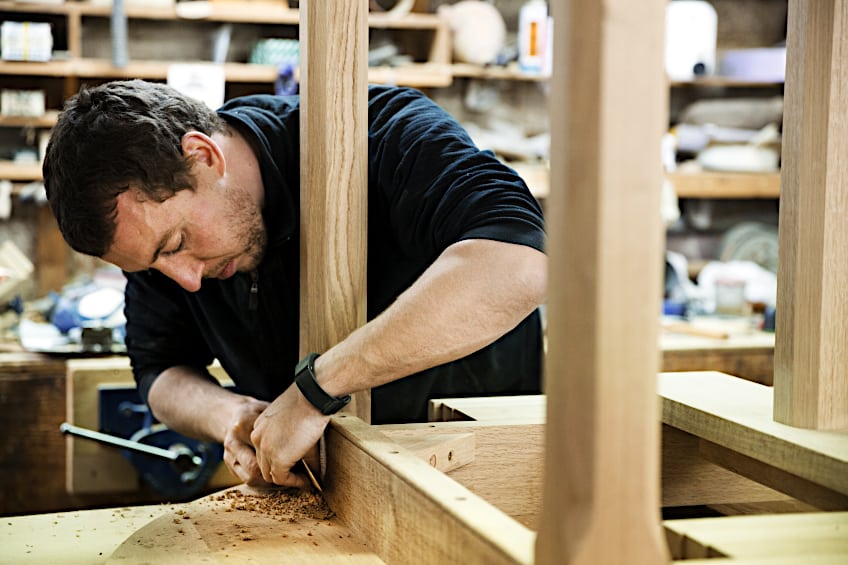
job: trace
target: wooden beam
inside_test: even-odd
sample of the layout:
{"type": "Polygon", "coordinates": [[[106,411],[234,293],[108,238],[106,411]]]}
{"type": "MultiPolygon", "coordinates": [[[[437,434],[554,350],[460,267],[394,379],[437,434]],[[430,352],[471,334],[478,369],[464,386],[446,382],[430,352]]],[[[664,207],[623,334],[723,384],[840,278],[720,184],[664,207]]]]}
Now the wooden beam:
{"type": "Polygon", "coordinates": [[[822,429],[848,429],[848,381],[845,374],[848,361],[848,300],[844,291],[848,286],[848,224],[845,220],[848,173],[844,155],[848,142],[848,44],[844,39],[848,33],[848,6],[841,0],[810,2],[791,0],[789,6],[782,168],[782,187],[779,223],[779,255],[774,384],[775,388],[774,419],[798,427],[822,429]]]}
{"type": "MultiPolygon", "coordinates": [[[[301,174],[300,259],[301,264],[300,351],[302,356],[311,351],[324,352],[366,322],[367,169],[367,72],[368,0],[332,0],[306,3],[300,7],[301,84],[301,141],[300,170],[301,174]]],[[[356,394],[347,410],[370,421],[370,390],[356,394]]]]}
{"type": "MultiPolygon", "coordinates": [[[[775,422],[772,418],[773,402],[773,388],[716,372],[664,374],[660,376],[660,393],[663,398],[662,421],[667,424],[783,472],[777,481],[769,481],[772,488],[780,488],[791,495],[800,493],[807,486],[800,482],[797,489],[787,489],[787,483],[793,476],[843,495],[848,495],[848,431],[829,431],[801,429],[775,422]]],[[[733,464],[742,472],[744,463],[740,460],[733,464]]],[[[768,479],[761,470],[758,474],[768,479]]]]}
{"type": "Polygon", "coordinates": [[[352,416],[338,415],[333,418],[325,436],[327,451],[334,456],[328,459],[324,493],[328,503],[344,524],[386,563],[397,564],[439,563],[532,564],[534,533],[489,503],[403,448],[373,427],[352,416]]]}
{"type": "Polygon", "coordinates": [[[536,551],[536,563],[657,563],[667,560],[667,547],[661,535],[659,512],[659,427],[656,386],[659,358],[657,351],[663,243],[659,209],[663,175],[659,156],[662,133],[667,123],[667,91],[663,68],[665,1],[641,2],[637,10],[629,0],[575,0],[551,3],[558,36],[554,46],[555,68],[551,86],[552,178],[548,215],[550,260],[549,349],[545,381],[548,403],[544,503],[536,551]]]}

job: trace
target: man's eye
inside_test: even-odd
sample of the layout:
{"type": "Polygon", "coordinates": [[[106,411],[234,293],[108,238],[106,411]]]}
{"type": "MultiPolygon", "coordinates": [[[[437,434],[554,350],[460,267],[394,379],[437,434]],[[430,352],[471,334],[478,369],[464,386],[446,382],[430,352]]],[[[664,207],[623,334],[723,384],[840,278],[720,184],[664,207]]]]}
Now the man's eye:
{"type": "Polygon", "coordinates": [[[178,242],[177,247],[172,250],[166,251],[165,251],[161,254],[167,256],[173,255],[179,252],[183,249],[184,245],[184,238],[181,234],[178,242]]]}

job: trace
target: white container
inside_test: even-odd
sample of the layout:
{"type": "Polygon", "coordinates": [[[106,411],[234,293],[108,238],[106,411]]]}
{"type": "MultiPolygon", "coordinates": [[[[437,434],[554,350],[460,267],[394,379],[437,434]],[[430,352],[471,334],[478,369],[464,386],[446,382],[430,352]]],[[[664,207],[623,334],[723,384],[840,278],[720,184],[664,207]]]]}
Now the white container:
{"type": "Polygon", "coordinates": [[[700,0],[674,0],[668,3],[666,13],[665,62],[666,71],[670,80],[689,81],[696,77],[714,74],[716,65],[717,13],[710,3],[700,0]]]}
{"type": "Polygon", "coordinates": [[[522,6],[519,15],[518,41],[519,45],[519,67],[525,72],[542,74],[547,68],[548,40],[549,36],[548,29],[548,8],[546,0],[530,0],[522,6]]]}

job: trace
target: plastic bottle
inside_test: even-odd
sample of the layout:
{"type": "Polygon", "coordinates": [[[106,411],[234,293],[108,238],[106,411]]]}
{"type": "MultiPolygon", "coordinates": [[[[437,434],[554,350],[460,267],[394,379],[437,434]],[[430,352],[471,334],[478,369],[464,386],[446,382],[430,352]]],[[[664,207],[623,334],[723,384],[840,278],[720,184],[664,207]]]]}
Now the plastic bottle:
{"type": "Polygon", "coordinates": [[[519,14],[519,28],[518,32],[519,46],[519,65],[522,71],[532,73],[542,73],[546,67],[546,59],[548,35],[548,8],[546,0],[529,0],[522,7],[519,14]]]}

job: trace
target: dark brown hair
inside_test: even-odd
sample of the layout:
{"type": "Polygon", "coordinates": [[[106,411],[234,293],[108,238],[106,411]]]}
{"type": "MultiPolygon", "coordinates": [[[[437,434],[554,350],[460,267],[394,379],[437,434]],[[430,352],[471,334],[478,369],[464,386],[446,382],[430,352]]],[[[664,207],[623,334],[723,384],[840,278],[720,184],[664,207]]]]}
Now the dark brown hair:
{"type": "Polygon", "coordinates": [[[85,87],[67,101],[49,142],[43,166],[44,181],[48,199],[62,235],[72,248],[82,253],[100,257],[108,251],[114,238],[117,196],[132,187],[138,189],[147,198],[162,202],[180,190],[194,188],[190,160],[182,155],[181,139],[188,131],[198,131],[208,135],[226,130],[226,123],[203,103],[188,97],[165,85],[137,80],[112,82],[92,88],[85,87]]]}

